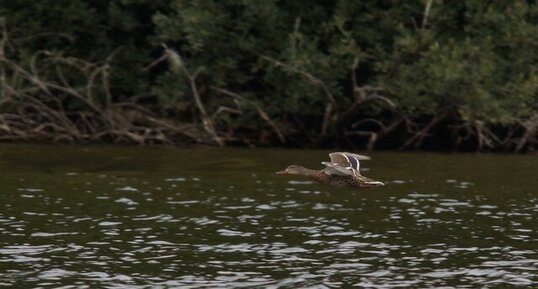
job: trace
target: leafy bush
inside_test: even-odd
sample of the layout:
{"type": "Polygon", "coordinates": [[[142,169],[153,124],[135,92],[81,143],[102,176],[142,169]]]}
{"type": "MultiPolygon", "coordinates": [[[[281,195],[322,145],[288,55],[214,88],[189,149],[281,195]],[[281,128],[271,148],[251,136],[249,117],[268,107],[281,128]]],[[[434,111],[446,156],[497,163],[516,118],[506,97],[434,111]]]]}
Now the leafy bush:
{"type": "MultiPolygon", "coordinates": [[[[87,1],[13,1],[1,0],[0,11],[6,21],[3,51],[10,60],[26,67],[37,52],[43,50],[101,65],[109,64],[109,87],[96,89],[102,100],[108,89],[114,103],[129,102],[149,110],[178,131],[185,127],[178,123],[190,123],[199,129],[194,140],[223,144],[345,146],[362,147],[429,147],[437,141],[443,147],[522,150],[536,148],[538,129],[538,81],[536,73],[538,44],[538,5],[530,1],[461,1],[452,3],[431,0],[415,1],[313,1],[175,0],[159,1],[137,0],[87,1]]],[[[75,100],[69,98],[67,108],[80,109],[75,100]]],[[[40,73],[55,75],[51,65],[50,71],[43,68],[40,73]]],[[[88,82],[83,76],[70,81],[88,82]]]]}

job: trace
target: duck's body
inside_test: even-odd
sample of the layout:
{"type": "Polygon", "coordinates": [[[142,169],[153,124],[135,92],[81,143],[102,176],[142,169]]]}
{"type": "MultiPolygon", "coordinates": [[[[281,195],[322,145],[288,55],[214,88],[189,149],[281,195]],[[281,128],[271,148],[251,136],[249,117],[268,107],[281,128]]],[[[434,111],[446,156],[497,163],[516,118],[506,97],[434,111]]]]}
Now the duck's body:
{"type": "Polygon", "coordinates": [[[286,169],[278,172],[275,174],[281,174],[300,175],[308,177],[317,182],[343,188],[367,188],[385,185],[381,182],[372,180],[361,175],[359,169],[360,167],[359,160],[365,160],[370,159],[369,157],[360,155],[343,152],[330,153],[331,162],[322,162],[327,168],[320,170],[313,170],[305,168],[301,166],[293,165],[288,166],[286,169]]]}

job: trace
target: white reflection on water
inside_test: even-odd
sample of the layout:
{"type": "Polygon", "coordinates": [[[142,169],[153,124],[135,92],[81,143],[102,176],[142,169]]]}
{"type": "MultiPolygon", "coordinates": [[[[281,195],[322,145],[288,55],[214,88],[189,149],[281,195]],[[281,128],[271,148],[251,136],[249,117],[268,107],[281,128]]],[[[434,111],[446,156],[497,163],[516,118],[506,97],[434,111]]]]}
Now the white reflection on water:
{"type": "MultiPolygon", "coordinates": [[[[534,217],[538,212],[538,200],[533,194],[497,200],[486,194],[472,191],[479,186],[472,182],[441,178],[440,183],[449,187],[449,191],[438,191],[435,186],[424,190],[349,192],[334,191],[305,181],[284,181],[279,187],[274,180],[265,180],[263,174],[247,175],[248,182],[231,185],[220,179],[207,183],[210,177],[188,175],[147,177],[63,172],[63,176],[73,181],[65,192],[28,183],[12,189],[0,196],[5,208],[0,214],[0,266],[6,269],[0,276],[0,285],[11,287],[118,288],[282,288],[438,288],[531,286],[538,272],[538,240],[534,217]]],[[[409,179],[394,179],[390,184],[402,188],[417,183],[409,179]]]]}

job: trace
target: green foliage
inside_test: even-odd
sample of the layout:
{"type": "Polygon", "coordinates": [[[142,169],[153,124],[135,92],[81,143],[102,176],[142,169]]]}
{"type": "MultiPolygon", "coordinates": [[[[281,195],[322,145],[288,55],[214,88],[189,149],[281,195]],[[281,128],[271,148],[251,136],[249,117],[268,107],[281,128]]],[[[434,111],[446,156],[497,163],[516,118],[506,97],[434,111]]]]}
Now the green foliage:
{"type": "MultiPolygon", "coordinates": [[[[261,131],[275,136],[279,128],[286,137],[300,143],[328,138],[344,138],[351,133],[365,134],[353,124],[372,117],[388,127],[395,115],[407,120],[429,119],[446,114],[452,124],[473,125],[477,122],[508,127],[536,118],[538,106],[538,24],[538,5],[530,1],[445,1],[439,0],[383,1],[319,0],[312,1],[180,0],[153,1],[145,0],[90,1],[86,0],[15,1],[0,0],[0,12],[18,49],[8,51],[11,58],[26,63],[40,50],[49,50],[103,64],[110,57],[111,90],[115,101],[123,101],[144,95],[147,104],[155,105],[160,115],[185,121],[200,122],[199,107],[194,103],[191,84],[183,70],[173,70],[165,61],[152,62],[162,55],[164,45],[180,55],[183,67],[190,75],[198,71],[194,80],[204,105],[219,132],[233,131],[251,138],[261,131]]],[[[366,127],[369,132],[381,132],[366,127]]]]}
{"type": "Polygon", "coordinates": [[[430,18],[426,27],[417,31],[410,29],[401,29],[394,40],[395,50],[384,56],[384,60],[379,63],[380,72],[379,83],[388,90],[394,99],[398,102],[400,110],[409,115],[436,114],[446,110],[456,110],[464,121],[479,121],[507,124],[532,116],[535,112],[538,88],[536,72],[538,41],[538,26],[530,20],[538,17],[537,5],[529,5],[522,1],[488,4],[475,1],[463,1],[449,5],[442,5],[432,8],[430,18]]]}

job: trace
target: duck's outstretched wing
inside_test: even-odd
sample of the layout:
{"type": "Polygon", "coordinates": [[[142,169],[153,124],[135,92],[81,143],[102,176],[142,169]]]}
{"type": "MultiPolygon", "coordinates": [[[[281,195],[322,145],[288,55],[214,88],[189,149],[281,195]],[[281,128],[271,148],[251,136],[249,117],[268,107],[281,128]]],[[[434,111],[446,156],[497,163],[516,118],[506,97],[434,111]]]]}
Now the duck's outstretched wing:
{"type": "Polygon", "coordinates": [[[329,162],[321,162],[322,164],[326,166],[326,167],[323,171],[325,174],[330,175],[350,176],[354,176],[354,175],[353,171],[335,164],[333,164],[329,162]]]}
{"type": "Polygon", "coordinates": [[[326,166],[325,173],[328,174],[360,176],[360,160],[370,160],[370,157],[361,155],[344,152],[335,152],[329,154],[331,162],[321,162],[326,166]]]}

